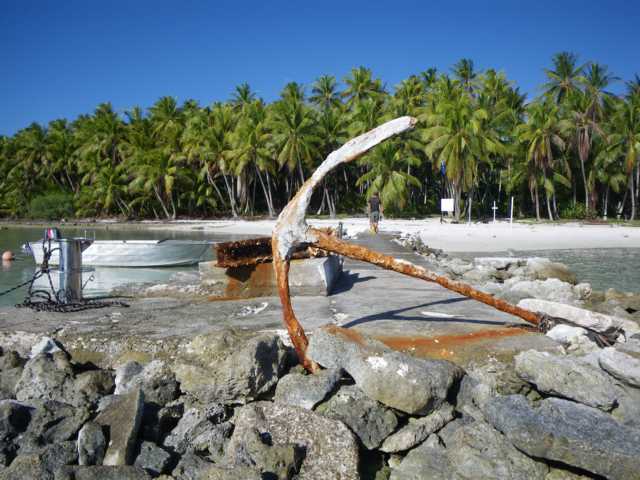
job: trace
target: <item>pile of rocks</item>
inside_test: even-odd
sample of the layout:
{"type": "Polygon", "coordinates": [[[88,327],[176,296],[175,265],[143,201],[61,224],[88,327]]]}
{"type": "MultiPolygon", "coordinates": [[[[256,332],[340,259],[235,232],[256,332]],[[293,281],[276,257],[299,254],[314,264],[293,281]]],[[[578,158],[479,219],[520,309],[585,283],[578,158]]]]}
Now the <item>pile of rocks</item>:
{"type": "Polygon", "coordinates": [[[401,480],[490,478],[511,479],[640,478],[640,339],[630,338],[626,343],[582,355],[528,351],[517,355],[514,366],[492,362],[466,371],[448,361],[413,358],[356,332],[331,326],[317,330],[311,338],[308,354],[325,369],[314,375],[306,374],[277,335],[246,336],[230,331],[195,338],[173,362],[152,361],[145,365],[131,361],[110,369],[75,361],[56,340],[45,338],[33,348],[28,359],[8,350],[0,356],[0,479],[177,479],[390,479],[401,480]]]}

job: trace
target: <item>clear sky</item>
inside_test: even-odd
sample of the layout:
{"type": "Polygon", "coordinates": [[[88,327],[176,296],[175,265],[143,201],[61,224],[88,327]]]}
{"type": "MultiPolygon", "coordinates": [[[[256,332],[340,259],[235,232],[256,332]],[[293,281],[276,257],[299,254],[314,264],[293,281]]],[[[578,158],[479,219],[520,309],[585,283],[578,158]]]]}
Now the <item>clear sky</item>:
{"type": "MultiPolygon", "coordinates": [[[[71,119],[82,113],[91,113],[99,103],[109,101],[121,112],[135,105],[148,107],[162,95],[174,96],[180,101],[193,97],[203,105],[229,98],[235,86],[246,81],[266,101],[274,100],[286,82],[297,81],[309,86],[320,74],[331,74],[342,80],[352,67],[367,66],[391,88],[404,78],[433,66],[446,71],[461,57],[472,58],[479,69],[490,67],[502,70],[526,92],[536,96],[553,53],[563,50],[575,51],[583,61],[592,60],[607,64],[615,74],[627,80],[640,70],[640,3],[636,0],[531,1],[447,0],[343,1],[323,0],[261,1],[69,0],[0,0],[0,134],[12,134],[34,121],[45,123],[60,117],[71,119]]],[[[613,90],[622,91],[622,82],[613,90]]]]}

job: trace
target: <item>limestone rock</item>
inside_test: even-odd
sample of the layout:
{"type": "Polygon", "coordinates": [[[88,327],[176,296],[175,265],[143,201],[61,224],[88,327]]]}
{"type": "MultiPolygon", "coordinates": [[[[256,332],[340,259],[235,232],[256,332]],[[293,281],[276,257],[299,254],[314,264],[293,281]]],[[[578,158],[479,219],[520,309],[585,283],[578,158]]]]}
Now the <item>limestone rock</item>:
{"type": "Polygon", "coordinates": [[[49,337],[44,336],[37,343],[32,346],[30,354],[30,359],[40,354],[52,354],[56,352],[65,352],[65,351],[61,344],[55,340],[49,337]]]}
{"type": "Polygon", "coordinates": [[[149,473],[155,476],[165,473],[171,461],[171,456],[167,451],[156,445],[150,442],[143,442],[140,448],[140,452],[136,458],[134,465],[142,468],[149,473]]]}
{"type": "MultiPolygon", "coordinates": [[[[265,477],[259,470],[253,467],[241,466],[235,466],[231,467],[227,466],[222,466],[211,464],[206,469],[202,475],[198,478],[209,480],[263,480],[265,477]]],[[[271,479],[275,477],[267,477],[271,479]]]]}
{"type": "Polygon", "coordinates": [[[37,454],[31,454],[29,455],[18,455],[13,461],[10,466],[5,469],[0,471],[0,480],[24,480],[28,479],[49,480],[53,480],[54,478],[53,473],[48,470],[47,469],[43,459],[37,454]]]}
{"type": "Polygon", "coordinates": [[[60,468],[56,473],[55,480],[151,480],[151,476],[142,468],[134,466],[68,466],[60,468]]]}
{"type": "Polygon", "coordinates": [[[419,418],[410,418],[408,424],[384,440],[380,450],[387,453],[399,452],[408,450],[423,442],[433,433],[439,430],[445,425],[453,419],[454,415],[453,407],[449,404],[445,404],[438,409],[425,417],[419,418]]]}
{"type": "Polygon", "coordinates": [[[77,463],[78,455],[75,442],[69,441],[65,441],[46,445],[33,454],[38,454],[45,469],[50,472],[54,472],[64,465],[71,465],[77,463]]]}
{"type": "Polygon", "coordinates": [[[531,459],[519,451],[502,435],[489,425],[480,421],[475,421],[456,430],[447,444],[447,455],[453,471],[461,478],[476,478],[502,480],[543,480],[548,471],[548,467],[544,464],[531,459]]]}
{"type": "Polygon", "coordinates": [[[197,455],[191,453],[187,453],[181,457],[181,459],[172,472],[172,476],[177,480],[199,480],[206,479],[208,471],[216,465],[197,455]]]}
{"type": "Polygon", "coordinates": [[[28,428],[31,418],[33,408],[23,403],[8,399],[6,400],[0,400],[0,444],[5,444],[23,432],[28,428]]]}
{"type": "Polygon", "coordinates": [[[114,377],[112,372],[108,370],[90,370],[77,375],[74,384],[76,404],[87,404],[92,406],[96,406],[101,398],[112,393],[114,388],[114,377]]]}
{"type": "Polygon", "coordinates": [[[574,288],[571,284],[561,281],[555,278],[551,278],[544,280],[523,280],[515,279],[505,282],[503,291],[499,295],[513,303],[517,303],[523,299],[532,298],[570,304],[579,300],[579,296],[575,293],[574,288]]]}
{"type": "Polygon", "coordinates": [[[429,439],[416,448],[410,451],[400,463],[397,468],[392,469],[390,480],[462,480],[453,471],[444,447],[437,442],[437,437],[433,435],[429,439]]]}
{"type": "Polygon", "coordinates": [[[101,465],[104,458],[106,447],[106,440],[101,426],[94,422],[87,422],[80,430],[78,434],[77,446],[79,465],[83,465],[87,466],[94,465],[101,465]]]}
{"type": "Polygon", "coordinates": [[[217,336],[207,335],[196,337],[187,347],[187,352],[178,359],[173,367],[183,392],[188,392],[204,403],[216,401],[230,403],[245,403],[256,399],[273,388],[284,371],[288,357],[286,348],[277,335],[261,335],[247,338],[227,332],[217,336]]]}
{"type": "Polygon", "coordinates": [[[549,472],[545,478],[545,480],[589,480],[592,478],[586,476],[573,473],[569,471],[552,467],[549,472]]]}
{"type": "Polygon", "coordinates": [[[15,387],[22,374],[26,360],[20,357],[18,353],[14,351],[7,351],[0,358],[0,399],[8,399],[15,398],[15,387]]]}
{"type": "Polygon", "coordinates": [[[567,266],[558,262],[553,262],[545,258],[528,258],[526,267],[536,279],[540,280],[555,279],[574,285],[577,282],[575,274],[569,270],[567,266]]]}
{"type": "Polygon", "coordinates": [[[306,452],[298,476],[301,480],[310,479],[333,478],[344,480],[359,479],[358,468],[358,445],[353,434],[343,423],[324,417],[314,412],[297,407],[268,402],[255,402],[238,409],[234,417],[235,429],[226,450],[226,457],[230,464],[243,450],[247,438],[251,438],[256,430],[261,437],[270,439],[272,446],[294,444],[306,452]]]}
{"type": "Polygon", "coordinates": [[[177,400],[167,404],[161,408],[157,405],[149,404],[145,404],[141,429],[141,435],[142,439],[161,445],[165,438],[177,425],[184,413],[184,402],[177,400]]]}
{"type": "Polygon", "coordinates": [[[583,354],[600,350],[596,343],[589,339],[587,335],[587,331],[584,328],[571,326],[563,324],[559,324],[550,329],[546,334],[547,336],[560,343],[565,347],[568,353],[583,354]]]}
{"type": "Polygon", "coordinates": [[[556,398],[545,399],[539,402],[539,407],[533,408],[524,397],[517,395],[505,397],[496,397],[486,407],[485,416],[490,423],[501,432],[520,450],[531,456],[564,463],[614,480],[619,479],[631,480],[640,478],[640,431],[623,426],[616,421],[609,415],[591,407],[556,398]]]}
{"type": "Polygon", "coordinates": [[[300,407],[311,410],[329,394],[336,386],[341,376],[341,371],[337,369],[326,369],[312,375],[305,375],[298,373],[290,373],[281,378],[277,385],[275,394],[274,401],[300,407]]]}
{"type": "Polygon", "coordinates": [[[119,465],[129,465],[133,463],[138,432],[140,425],[144,403],[143,394],[139,388],[122,396],[118,396],[117,400],[98,415],[94,421],[98,424],[109,429],[109,442],[102,465],[114,466],[119,465]]]}
{"type": "Polygon", "coordinates": [[[356,386],[343,386],[328,400],[317,408],[316,412],[333,419],[342,421],[358,436],[367,449],[376,449],[396,428],[399,421],[393,411],[376,401],[369,398],[356,386]]]}
{"type": "Polygon", "coordinates": [[[71,402],[76,405],[77,399],[75,394],[74,381],[75,380],[72,368],[66,353],[61,351],[51,354],[41,353],[26,362],[23,372],[15,387],[16,399],[21,401],[40,400],[54,400],[65,403],[71,402]]]}
{"type": "Polygon", "coordinates": [[[535,385],[538,390],[549,394],[571,399],[581,403],[607,411],[611,410],[616,404],[616,396],[608,376],[599,369],[568,356],[553,355],[547,352],[541,352],[530,350],[519,354],[515,358],[515,369],[519,376],[525,380],[535,385]]]}
{"type": "Polygon", "coordinates": [[[616,349],[612,347],[607,347],[600,352],[599,363],[602,368],[614,377],[634,387],[640,388],[640,359],[616,349]]]}
{"type": "Polygon", "coordinates": [[[440,360],[428,360],[415,358],[390,349],[381,343],[350,330],[329,326],[317,330],[311,337],[307,354],[315,361],[327,368],[340,368],[346,371],[367,396],[386,405],[410,414],[425,415],[432,411],[444,402],[449,392],[462,376],[462,370],[451,362],[440,360]]]}
{"type": "Polygon", "coordinates": [[[31,404],[33,408],[27,433],[42,442],[48,443],[52,443],[70,440],[74,437],[83,424],[90,418],[90,411],[84,407],[75,408],[71,405],[55,401],[32,401],[31,404]]]}
{"type": "Polygon", "coordinates": [[[163,361],[155,360],[144,366],[136,362],[129,362],[123,365],[116,370],[115,388],[115,394],[121,394],[129,392],[136,388],[141,388],[144,394],[146,402],[153,403],[163,406],[177,398],[178,392],[178,384],[173,373],[163,361]]]}
{"type": "Polygon", "coordinates": [[[213,403],[201,408],[192,408],[186,411],[176,426],[164,440],[164,446],[182,454],[189,451],[200,451],[207,450],[215,457],[220,455],[223,446],[231,432],[231,425],[227,422],[228,412],[224,405],[217,403],[213,403]]]}

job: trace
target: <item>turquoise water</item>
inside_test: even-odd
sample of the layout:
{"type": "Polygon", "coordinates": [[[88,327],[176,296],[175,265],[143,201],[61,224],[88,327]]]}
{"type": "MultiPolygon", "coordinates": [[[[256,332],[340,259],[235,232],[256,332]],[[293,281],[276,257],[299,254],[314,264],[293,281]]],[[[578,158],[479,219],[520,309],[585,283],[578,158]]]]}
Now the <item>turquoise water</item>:
{"type": "Polygon", "coordinates": [[[609,288],[613,288],[619,291],[640,292],[640,248],[612,248],[610,249],[589,249],[535,250],[508,252],[482,253],[467,253],[459,256],[466,259],[470,259],[476,256],[491,256],[544,257],[566,264],[576,275],[579,282],[589,282],[594,290],[604,291],[609,288]]]}
{"type": "MultiPolygon", "coordinates": [[[[35,263],[32,257],[22,252],[20,247],[27,241],[32,241],[43,237],[44,227],[0,227],[0,254],[7,250],[13,251],[17,258],[12,262],[3,262],[0,268],[0,292],[32,278],[36,267],[35,263]]],[[[189,266],[165,268],[99,268],[93,277],[97,279],[89,282],[85,291],[85,297],[104,295],[108,292],[100,282],[107,279],[110,286],[114,278],[123,283],[153,283],[158,284],[167,282],[177,275],[186,273],[196,275],[198,269],[197,265],[189,266]]],[[[64,228],[61,233],[65,236],[87,236],[91,238],[106,240],[131,239],[179,239],[221,241],[226,241],[241,237],[207,233],[196,230],[184,232],[157,230],[105,229],[64,228]]],[[[0,306],[12,305],[23,301],[28,287],[24,287],[14,292],[0,297],[0,306]]]]}

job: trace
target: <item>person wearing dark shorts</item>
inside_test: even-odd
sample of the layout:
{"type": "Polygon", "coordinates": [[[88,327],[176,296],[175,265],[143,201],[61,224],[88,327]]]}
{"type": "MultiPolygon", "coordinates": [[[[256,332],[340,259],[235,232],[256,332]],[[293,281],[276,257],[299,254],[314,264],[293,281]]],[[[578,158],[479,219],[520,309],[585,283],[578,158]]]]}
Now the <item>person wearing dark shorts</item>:
{"type": "Polygon", "coordinates": [[[380,199],[378,193],[374,192],[368,202],[368,208],[370,224],[371,231],[374,233],[378,233],[378,225],[382,211],[382,207],[380,199]]]}

